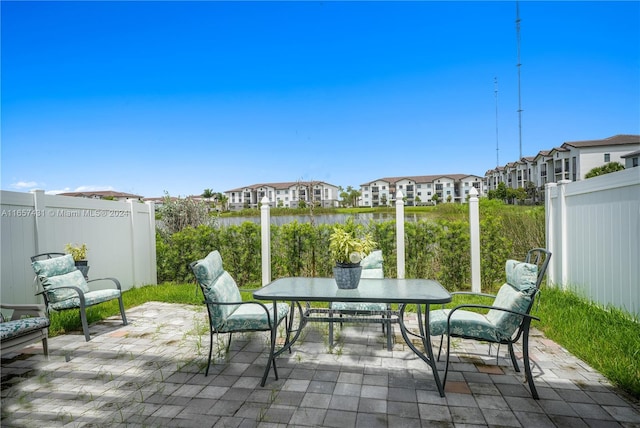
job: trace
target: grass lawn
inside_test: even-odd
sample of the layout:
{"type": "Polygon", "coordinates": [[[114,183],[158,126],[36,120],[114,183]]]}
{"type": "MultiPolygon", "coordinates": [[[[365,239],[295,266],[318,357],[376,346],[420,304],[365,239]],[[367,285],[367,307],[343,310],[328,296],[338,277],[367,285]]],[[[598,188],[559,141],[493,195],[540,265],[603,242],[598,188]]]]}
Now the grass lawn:
{"type": "MultiPolygon", "coordinates": [[[[578,297],[574,293],[562,291],[555,288],[543,288],[535,305],[532,313],[541,318],[540,322],[534,322],[533,326],[543,331],[546,336],[557,343],[601,373],[614,384],[636,398],[640,398],[640,325],[626,314],[617,310],[606,310],[578,297]]],[[[164,283],[156,286],[146,286],[129,290],[122,294],[126,307],[134,307],[149,301],[202,305],[202,296],[195,284],[182,284],[164,283]]],[[[72,310],[51,314],[50,336],[55,336],[73,330],[81,329],[78,312],[72,310]]],[[[119,314],[118,301],[111,301],[87,309],[87,313],[89,324],[119,314]]],[[[252,298],[250,293],[242,293],[245,300],[252,298]]]]}

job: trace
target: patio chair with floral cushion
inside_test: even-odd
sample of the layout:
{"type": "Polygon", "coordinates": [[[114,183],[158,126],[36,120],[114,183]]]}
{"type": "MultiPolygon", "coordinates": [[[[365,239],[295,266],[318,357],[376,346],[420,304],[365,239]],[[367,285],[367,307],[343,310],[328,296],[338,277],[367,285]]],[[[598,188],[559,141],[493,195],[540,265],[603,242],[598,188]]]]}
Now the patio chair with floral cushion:
{"type": "MultiPolygon", "coordinates": [[[[390,352],[393,346],[392,342],[391,315],[391,305],[384,303],[372,303],[333,302],[329,304],[329,316],[337,315],[338,317],[351,316],[382,317],[382,332],[386,334],[387,344],[387,348],[390,352]]],[[[375,250],[361,260],[362,271],[361,278],[384,278],[383,267],[383,255],[381,250],[375,250]]],[[[333,322],[329,322],[329,346],[333,347],[334,343],[333,322]]],[[[343,322],[340,322],[341,327],[343,322]]]]}
{"type": "Polygon", "coordinates": [[[71,254],[57,253],[43,253],[31,257],[32,265],[43,291],[36,294],[43,296],[47,313],[52,310],[58,311],[78,309],[86,342],[90,340],[90,336],[86,312],[86,308],[118,298],[123,325],[127,325],[127,321],[122,298],[121,285],[117,279],[111,277],[94,279],[87,281],[80,270],[76,268],[75,263],[71,254]],[[90,289],[88,283],[93,283],[98,281],[109,281],[113,283],[111,288],[94,290],[90,289]]]}
{"type": "MultiPolygon", "coordinates": [[[[289,305],[285,303],[278,303],[275,315],[273,311],[273,305],[266,305],[256,300],[243,301],[238,287],[235,281],[228,272],[223,269],[220,253],[216,250],[209,253],[205,258],[191,263],[190,267],[202,291],[209,316],[210,344],[208,361],[205,376],[208,376],[211,362],[214,336],[224,332],[229,334],[226,352],[228,353],[233,333],[239,333],[261,331],[270,331],[270,345],[273,351],[276,338],[276,328],[282,321],[287,319],[289,314],[289,305]]],[[[289,340],[290,324],[285,321],[286,339],[289,340]]],[[[272,367],[277,381],[278,375],[274,358],[272,367]]]]}
{"type": "Polygon", "coordinates": [[[50,322],[46,314],[46,310],[44,305],[32,304],[0,304],[0,308],[7,309],[12,311],[11,318],[7,320],[0,312],[0,350],[3,355],[7,353],[21,350],[26,346],[34,342],[42,341],[44,357],[48,358],[48,329],[50,322]]]}
{"type": "Polygon", "coordinates": [[[439,361],[445,334],[447,338],[447,352],[443,388],[446,382],[449,366],[452,337],[474,340],[507,345],[514,369],[520,371],[514,351],[514,345],[522,336],[523,362],[527,381],[533,397],[538,400],[538,394],[534,383],[529,360],[528,340],[531,321],[540,319],[529,314],[550,260],[551,253],[545,249],[537,248],[528,251],[524,262],[513,260],[506,261],[506,282],[501,287],[496,296],[484,293],[456,292],[451,295],[476,296],[495,299],[490,305],[474,304],[459,304],[451,309],[431,310],[429,326],[431,335],[441,337],[438,359],[439,361]]]}

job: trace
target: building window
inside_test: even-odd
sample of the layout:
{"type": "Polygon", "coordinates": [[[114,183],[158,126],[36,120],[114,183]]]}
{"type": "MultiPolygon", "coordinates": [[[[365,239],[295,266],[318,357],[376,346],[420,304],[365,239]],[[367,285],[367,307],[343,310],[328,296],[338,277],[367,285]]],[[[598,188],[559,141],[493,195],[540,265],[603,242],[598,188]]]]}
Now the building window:
{"type": "Polygon", "coordinates": [[[610,155],[609,153],[605,153],[604,156],[604,162],[610,162],[610,155]]]}

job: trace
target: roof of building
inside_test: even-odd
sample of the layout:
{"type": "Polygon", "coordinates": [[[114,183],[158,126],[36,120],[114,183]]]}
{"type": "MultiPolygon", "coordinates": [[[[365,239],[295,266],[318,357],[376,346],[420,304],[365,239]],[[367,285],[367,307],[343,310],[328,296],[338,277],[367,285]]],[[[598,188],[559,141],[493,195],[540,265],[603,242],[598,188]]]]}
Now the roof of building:
{"type": "Polygon", "coordinates": [[[640,150],[636,150],[636,151],[629,153],[625,155],[622,155],[621,158],[628,158],[638,156],[640,155],[640,150]]]}
{"type": "Polygon", "coordinates": [[[467,177],[476,177],[482,179],[482,177],[471,174],[442,174],[438,175],[431,175],[411,176],[389,177],[385,177],[373,180],[369,182],[360,185],[369,185],[374,182],[379,181],[384,181],[389,183],[394,184],[399,181],[404,180],[410,180],[414,181],[418,183],[426,183],[433,182],[438,179],[445,178],[450,178],[454,180],[461,180],[467,177]]]}
{"type": "Polygon", "coordinates": [[[224,192],[234,192],[241,191],[245,189],[256,189],[262,187],[271,187],[277,190],[282,189],[288,189],[294,186],[299,185],[304,185],[306,186],[320,184],[325,184],[330,186],[339,187],[332,184],[321,181],[294,181],[290,182],[266,183],[261,183],[239,187],[240,188],[231,189],[224,192]]]}
{"type": "Polygon", "coordinates": [[[620,134],[607,138],[599,140],[589,140],[581,141],[565,142],[562,147],[568,146],[577,148],[586,147],[608,146],[615,145],[640,144],[640,135],[634,135],[620,134]]]}
{"type": "Polygon", "coordinates": [[[143,196],[128,193],[113,191],[110,190],[106,191],[97,191],[75,192],[69,192],[61,193],[58,195],[67,196],[79,197],[94,198],[102,198],[109,197],[118,198],[141,199],[143,196]]]}

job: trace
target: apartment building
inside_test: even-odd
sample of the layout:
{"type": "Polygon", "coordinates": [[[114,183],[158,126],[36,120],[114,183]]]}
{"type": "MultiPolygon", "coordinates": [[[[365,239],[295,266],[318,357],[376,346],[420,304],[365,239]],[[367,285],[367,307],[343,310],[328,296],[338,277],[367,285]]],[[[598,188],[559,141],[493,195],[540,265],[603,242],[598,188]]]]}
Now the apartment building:
{"type": "Polygon", "coordinates": [[[143,197],[139,195],[132,194],[108,190],[106,191],[92,191],[70,192],[60,193],[57,195],[66,196],[79,197],[93,199],[102,199],[118,201],[137,200],[142,201],[143,197]]]}
{"type": "MultiPolygon", "coordinates": [[[[586,174],[595,167],[599,167],[611,162],[619,162],[627,168],[634,163],[634,153],[640,149],[640,135],[616,135],[605,139],[567,142],[550,150],[542,150],[534,157],[524,157],[517,161],[487,171],[484,178],[486,190],[495,190],[501,182],[510,188],[525,188],[533,186],[538,190],[538,197],[541,199],[545,184],[564,180],[579,181],[584,179],[586,174]]],[[[637,152],[635,158],[635,166],[638,162],[637,152]]]]}
{"type": "Polygon", "coordinates": [[[434,175],[391,177],[380,178],[360,185],[361,196],[360,201],[360,206],[368,207],[391,206],[395,204],[397,192],[401,190],[407,206],[427,205],[433,204],[434,195],[438,195],[438,200],[442,202],[465,203],[470,190],[474,186],[480,195],[485,195],[483,178],[478,176],[463,174],[448,174],[446,175],[434,175]]]}
{"type": "Polygon", "coordinates": [[[238,211],[245,208],[259,208],[263,197],[267,197],[271,207],[294,208],[301,206],[301,200],[307,205],[312,203],[322,207],[338,207],[339,191],[339,187],[322,181],[314,181],[302,182],[298,182],[268,183],[256,184],[230,190],[224,192],[228,199],[227,203],[230,211],[238,211]]]}

